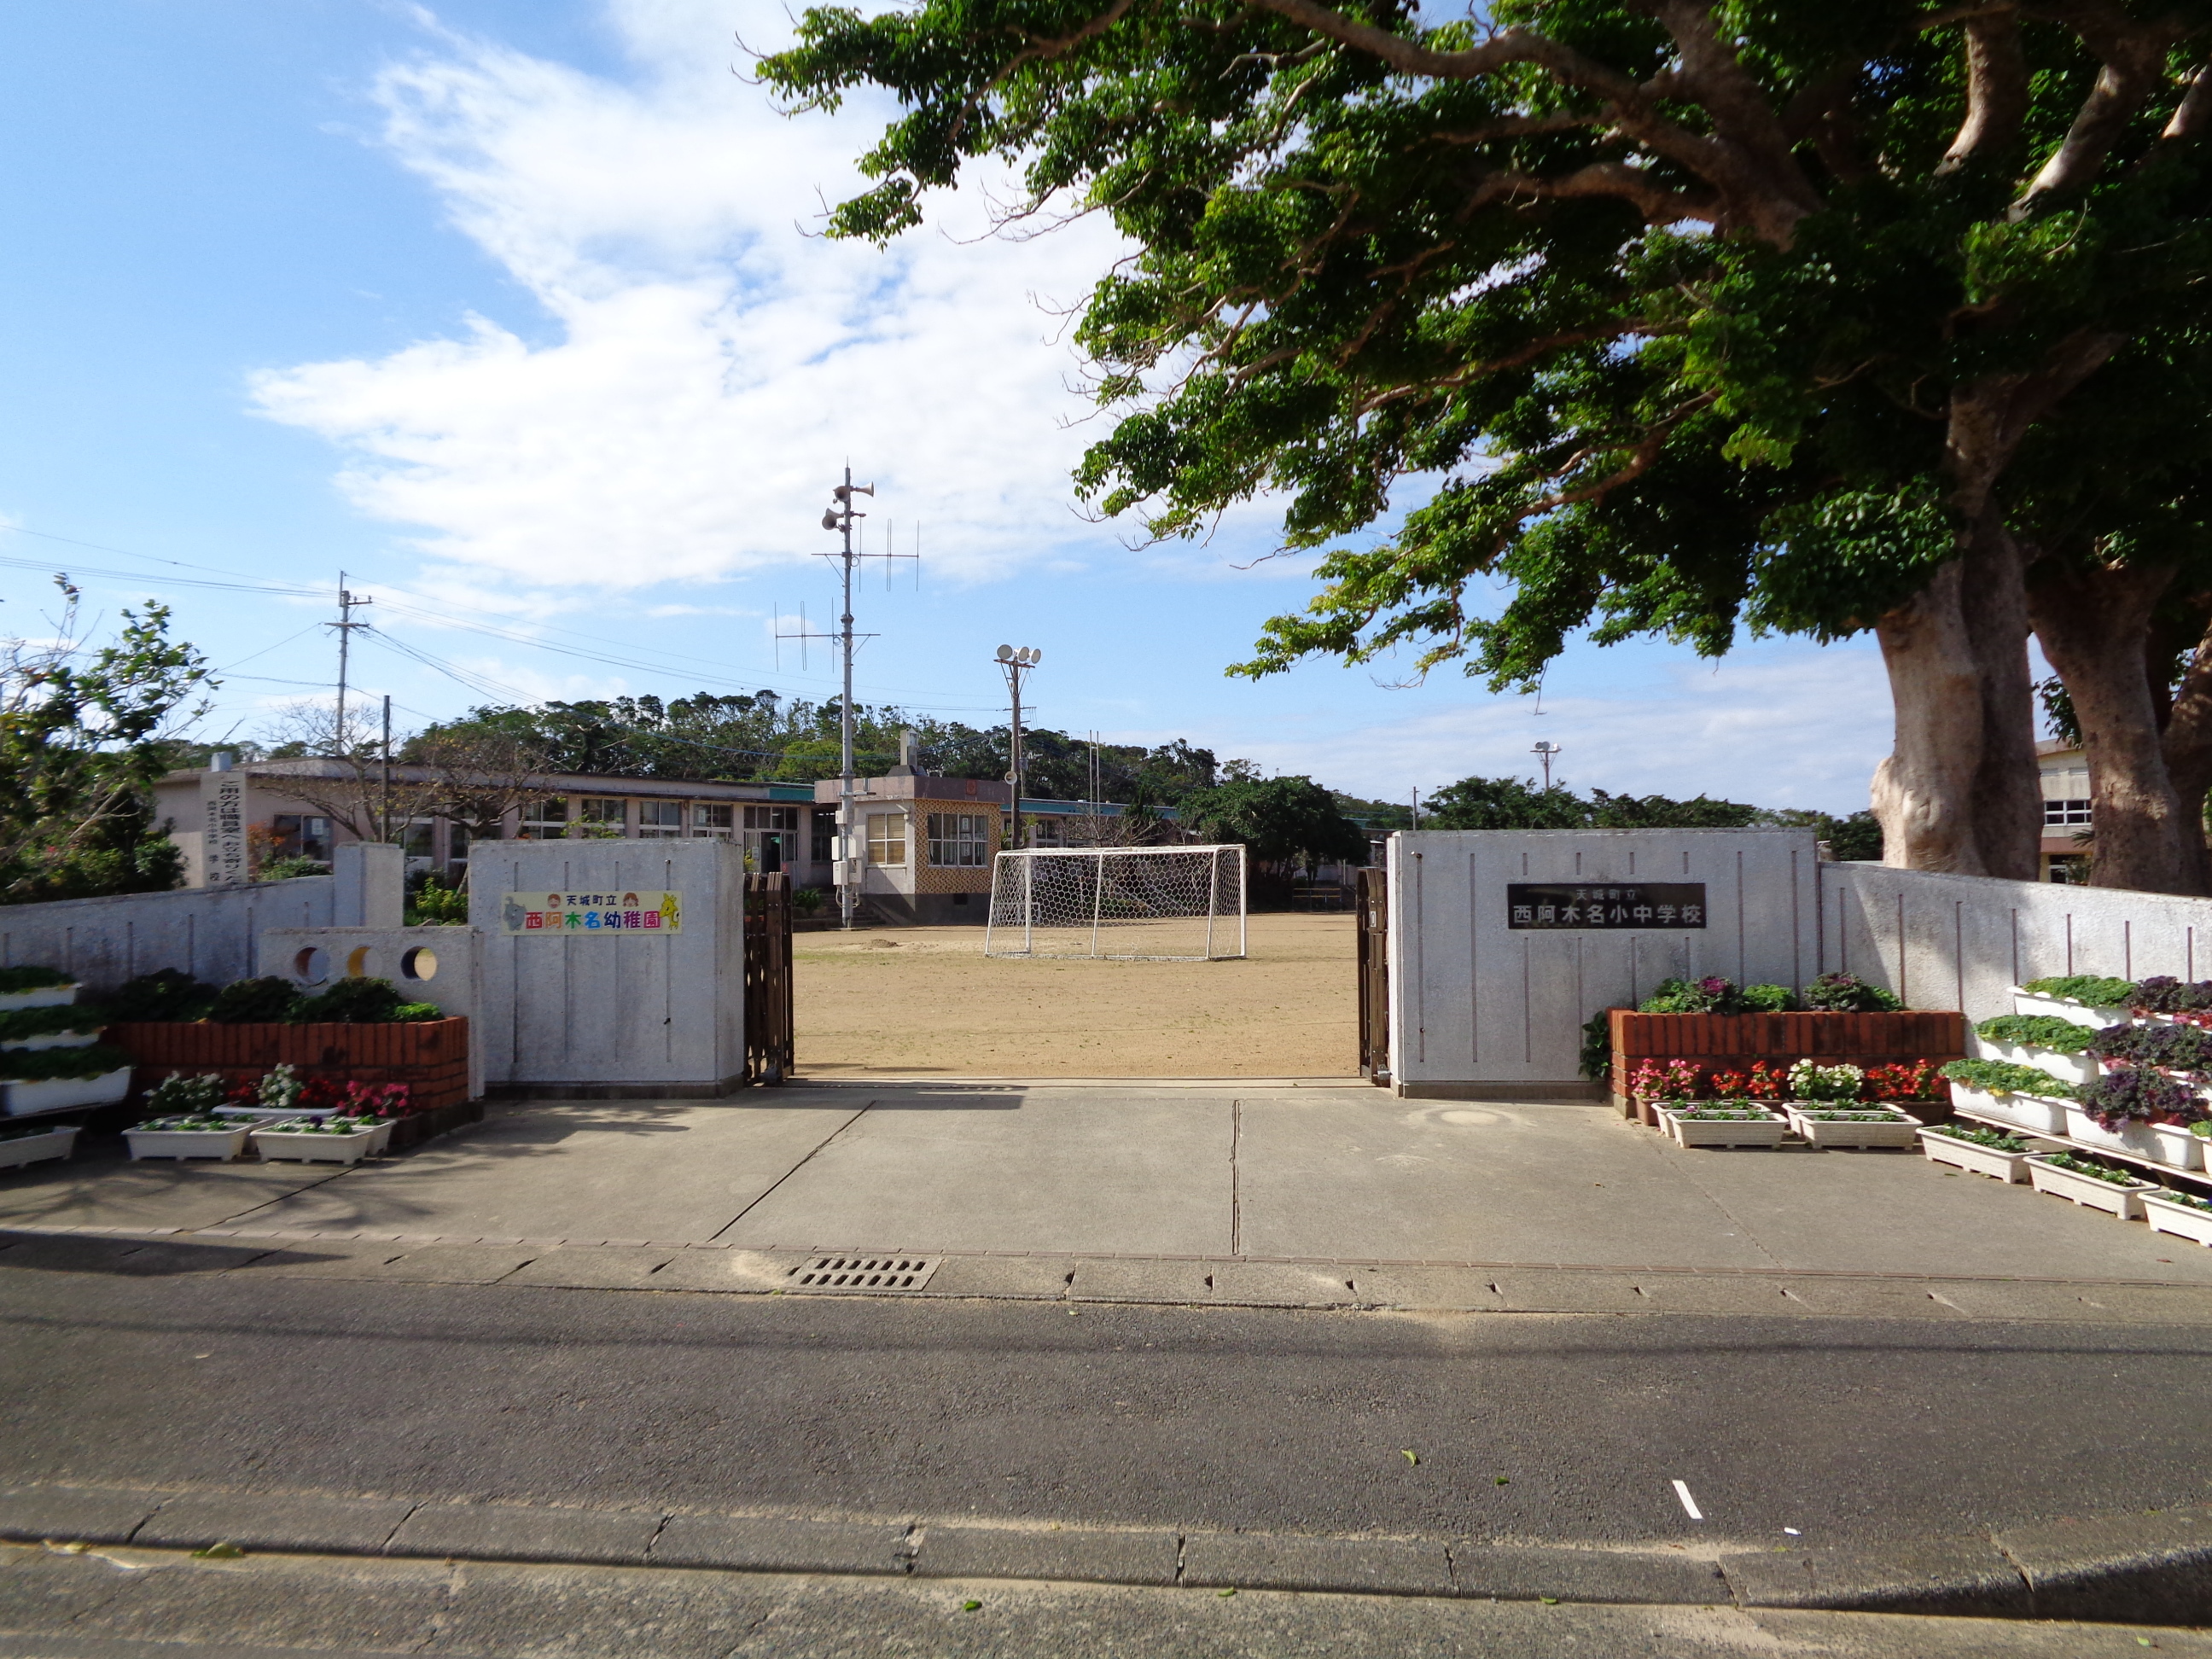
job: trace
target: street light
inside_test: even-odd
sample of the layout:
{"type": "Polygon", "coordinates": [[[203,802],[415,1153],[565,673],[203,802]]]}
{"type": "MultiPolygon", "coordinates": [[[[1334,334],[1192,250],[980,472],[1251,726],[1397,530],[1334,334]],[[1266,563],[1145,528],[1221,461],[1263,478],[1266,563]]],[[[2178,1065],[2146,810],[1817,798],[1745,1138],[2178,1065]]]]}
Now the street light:
{"type": "Polygon", "coordinates": [[[1551,787],[1551,769],[1554,757],[1564,752],[1563,746],[1555,744],[1547,740],[1539,740],[1530,751],[1539,757],[1543,770],[1545,789],[1548,792],[1551,787]]]}
{"type": "Polygon", "coordinates": [[[1008,845],[1018,848],[1024,842],[1021,813],[1024,770],[1021,721],[1023,676],[1041,660],[1041,649],[1029,647],[1015,647],[1001,643],[994,656],[1006,677],[1009,688],[1011,702],[1009,781],[1012,786],[1012,816],[1008,845]]]}

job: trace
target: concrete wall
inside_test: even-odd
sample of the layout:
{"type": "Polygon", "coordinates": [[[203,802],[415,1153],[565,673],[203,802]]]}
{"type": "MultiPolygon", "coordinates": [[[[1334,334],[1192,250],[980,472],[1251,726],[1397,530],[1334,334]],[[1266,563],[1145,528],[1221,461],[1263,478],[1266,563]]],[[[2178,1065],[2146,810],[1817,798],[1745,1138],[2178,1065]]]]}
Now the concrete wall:
{"type": "Polygon", "coordinates": [[[1402,831],[1389,837],[1391,1040],[1394,1085],[1401,1094],[1532,1099],[1594,1096],[1597,1090],[1578,1075],[1579,1027],[1599,1009],[1639,1001],[1662,979],[1719,974],[1740,983],[1776,982],[1800,988],[1820,971],[1816,842],[1810,830],[1402,831]],[[1522,931],[1509,927],[1509,883],[1704,884],[1706,926],[1699,929],[1638,927],[1587,931],[1522,931]]]}
{"type": "Polygon", "coordinates": [[[1850,973],[1892,989],[1913,1007],[1961,1010],[1972,1022],[2012,1012],[2009,988],[2027,979],[2080,972],[2137,979],[2161,974],[2191,980],[2212,976],[2212,900],[2070,885],[1890,869],[1875,864],[1825,864],[1820,870],[1821,969],[1850,973]]]}
{"type": "Polygon", "coordinates": [[[287,980],[310,994],[343,977],[383,978],[394,984],[406,1001],[434,1003],[444,1015],[470,1018],[470,1099],[480,1097],[484,1091],[483,1042],[479,1030],[485,1011],[482,984],[482,935],[471,927],[445,926],[418,927],[282,927],[264,929],[258,942],[261,971],[287,980]]]}
{"type": "Polygon", "coordinates": [[[264,973],[257,945],[263,931],[272,927],[329,927],[336,921],[398,929],[403,919],[398,848],[359,846],[342,850],[332,875],[262,884],[246,884],[0,907],[0,966],[44,964],[71,972],[91,991],[108,991],[135,976],[173,967],[216,985],[264,973]]]}
{"type": "Polygon", "coordinates": [[[743,854],[724,841],[607,841],[481,843],[472,851],[471,925],[483,935],[482,1045],[488,1085],[544,1097],[710,1097],[738,1086],[743,1070],[743,854]],[[506,896],[651,890],[680,893],[683,927],[677,933],[509,931],[506,896]]]}

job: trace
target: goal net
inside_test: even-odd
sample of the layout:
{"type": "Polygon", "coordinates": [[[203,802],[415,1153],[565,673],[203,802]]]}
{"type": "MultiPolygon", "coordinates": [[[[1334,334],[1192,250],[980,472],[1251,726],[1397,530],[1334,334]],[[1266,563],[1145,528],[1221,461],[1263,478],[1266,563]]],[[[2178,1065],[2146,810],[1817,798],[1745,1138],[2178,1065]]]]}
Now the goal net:
{"type": "Polygon", "coordinates": [[[1171,848],[1027,849],[997,854],[986,942],[987,956],[1176,960],[1241,957],[1245,954],[1245,849],[1237,844],[1171,848]]]}

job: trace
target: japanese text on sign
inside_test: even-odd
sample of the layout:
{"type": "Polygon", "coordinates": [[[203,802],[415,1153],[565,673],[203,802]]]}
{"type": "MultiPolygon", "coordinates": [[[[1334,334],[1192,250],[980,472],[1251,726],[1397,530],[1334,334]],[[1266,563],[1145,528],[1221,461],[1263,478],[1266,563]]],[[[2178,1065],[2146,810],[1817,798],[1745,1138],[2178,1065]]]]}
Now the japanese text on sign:
{"type": "Polygon", "coordinates": [[[1507,884],[1509,928],[1535,930],[1701,929],[1707,926],[1705,884],[1507,884]]]}
{"type": "Polygon", "coordinates": [[[502,930],[508,934],[557,934],[567,937],[593,937],[616,934],[665,937],[682,932],[681,895],[671,890],[601,892],[507,892],[501,904],[502,930]]]}

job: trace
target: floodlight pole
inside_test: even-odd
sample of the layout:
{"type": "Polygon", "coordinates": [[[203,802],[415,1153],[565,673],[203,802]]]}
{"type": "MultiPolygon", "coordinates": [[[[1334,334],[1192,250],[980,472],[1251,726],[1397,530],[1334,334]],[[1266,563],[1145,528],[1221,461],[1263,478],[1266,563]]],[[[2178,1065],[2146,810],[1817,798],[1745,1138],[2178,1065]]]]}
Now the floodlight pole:
{"type": "Polygon", "coordinates": [[[1021,690],[1023,676],[1036,666],[1042,653],[1037,648],[1026,647],[1017,649],[1001,644],[996,653],[996,662],[1005,673],[1010,691],[1011,708],[1008,782],[1012,785],[1011,816],[1007,845],[1017,849],[1024,844],[1021,811],[1025,780],[1025,765],[1022,738],[1021,690]]]}
{"type": "Polygon", "coordinates": [[[842,533],[841,562],[842,596],[838,637],[842,666],[840,717],[841,777],[838,814],[840,860],[838,867],[841,927],[847,932],[854,927],[860,884],[855,867],[854,805],[855,775],[853,703],[854,641],[853,599],[854,562],[854,526],[858,514],[853,506],[854,489],[849,464],[844,470],[843,484],[834,492],[839,506],[834,510],[842,533]]]}

